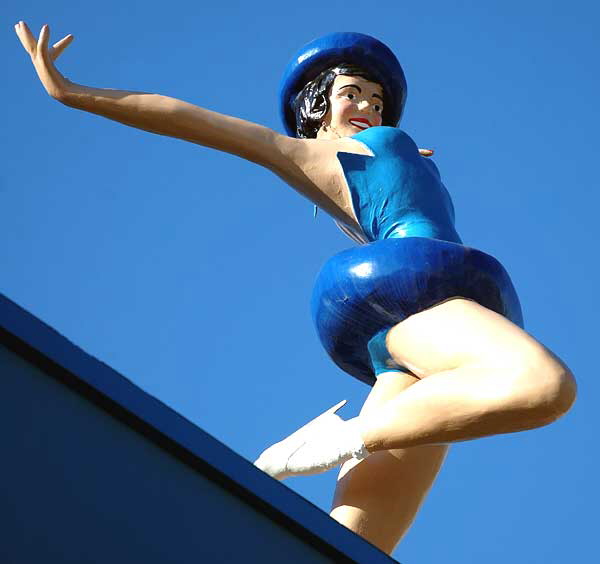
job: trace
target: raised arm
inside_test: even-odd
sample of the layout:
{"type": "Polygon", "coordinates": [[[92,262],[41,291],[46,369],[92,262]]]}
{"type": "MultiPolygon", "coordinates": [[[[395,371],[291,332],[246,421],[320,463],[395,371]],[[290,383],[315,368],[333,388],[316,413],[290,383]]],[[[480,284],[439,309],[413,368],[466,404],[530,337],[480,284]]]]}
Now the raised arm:
{"type": "Polygon", "coordinates": [[[204,109],[180,100],[156,94],[92,88],[71,82],[57,70],[53,62],[74,38],[70,34],[49,48],[48,44],[50,32],[47,25],[43,26],[37,40],[23,21],[14,27],[23,46],[30,56],[39,78],[49,95],[68,106],[97,114],[136,128],[189,141],[236,155],[269,168],[295,189],[334,218],[359,230],[344,174],[336,155],[341,151],[362,154],[371,154],[362,144],[347,137],[335,140],[323,139],[297,139],[282,135],[264,126],[204,109]]]}
{"type": "Polygon", "coordinates": [[[162,135],[170,136],[228,152],[270,168],[280,173],[291,165],[290,154],[294,152],[291,146],[295,141],[268,128],[254,123],[210,111],[174,98],[156,94],[93,88],[76,84],[68,80],[58,71],[53,62],[74,37],[68,35],[49,49],[49,27],[44,25],[37,41],[23,21],[14,26],[18,37],[31,58],[39,78],[49,95],[67,106],[97,114],[133,127],[162,135]]]}

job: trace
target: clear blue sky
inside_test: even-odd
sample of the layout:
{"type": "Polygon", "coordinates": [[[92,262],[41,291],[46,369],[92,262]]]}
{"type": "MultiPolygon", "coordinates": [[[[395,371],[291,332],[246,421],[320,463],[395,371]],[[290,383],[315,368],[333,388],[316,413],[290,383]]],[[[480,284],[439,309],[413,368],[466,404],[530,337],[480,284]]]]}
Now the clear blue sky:
{"type": "MultiPolygon", "coordinates": [[[[351,245],[323,213],[313,220],[311,205],[269,172],[237,158],[194,145],[142,132],[59,105],[45,94],[12,28],[22,18],[37,32],[43,23],[50,23],[54,40],[72,32],[76,38],[58,63],[68,78],[85,85],[163,93],[281,130],[276,109],[279,77],[291,53],[309,40],[332,31],[358,31],[379,37],[393,49],[405,69],[410,90],[402,127],[422,146],[436,149],[436,161],[456,205],[458,230],[466,243],[495,255],[507,267],[520,294],[528,330],[567,362],[580,380],[577,406],[562,421],[541,430],[456,445],[413,528],[394,555],[404,563],[544,563],[589,562],[596,558],[598,437],[598,248],[599,183],[597,174],[599,77],[598,3],[590,1],[414,2],[397,1],[312,3],[171,1],[164,3],[106,0],[99,2],[9,0],[4,4],[0,47],[4,54],[1,137],[3,162],[0,178],[0,291],[249,459],[335,402],[347,397],[346,416],[356,414],[369,388],[336,369],[322,351],[313,330],[308,303],[315,274],[327,257],[351,245]]],[[[290,487],[327,511],[336,477],[334,473],[286,482],[290,487]]]]}

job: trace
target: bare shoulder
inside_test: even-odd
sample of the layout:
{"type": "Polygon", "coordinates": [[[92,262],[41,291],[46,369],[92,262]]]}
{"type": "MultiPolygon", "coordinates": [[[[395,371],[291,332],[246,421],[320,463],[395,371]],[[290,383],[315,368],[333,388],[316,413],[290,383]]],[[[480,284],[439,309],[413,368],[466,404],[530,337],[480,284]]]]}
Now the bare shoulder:
{"type": "Polygon", "coordinates": [[[158,133],[165,134],[236,155],[272,170],[288,184],[335,218],[353,227],[358,227],[343,170],[337,158],[338,152],[369,154],[368,148],[350,137],[332,140],[300,139],[292,138],[256,123],[208,110],[180,101],[168,99],[167,103],[171,117],[169,129],[150,129],[158,133]]]}
{"type": "Polygon", "coordinates": [[[341,152],[369,155],[372,154],[368,147],[356,140],[348,137],[334,140],[300,139],[292,138],[279,134],[276,140],[277,156],[271,163],[270,168],[287,183],[332,216],[349,225],[358,226],[352,206],[350,194],[343,170],[337,156],[341,152]]]}
{"type": "Polygon", "coordinates": [[[280,148],[280,153],[303,167],[308,166],[316,161],[333,159],[337,159],[337,153],[342,152],[371,155],[372,154],[369,148],[362,143],[350,137],[344,137],[336,140],[314,139],[298,139],[278,134],[277,142],[280,148]]]}

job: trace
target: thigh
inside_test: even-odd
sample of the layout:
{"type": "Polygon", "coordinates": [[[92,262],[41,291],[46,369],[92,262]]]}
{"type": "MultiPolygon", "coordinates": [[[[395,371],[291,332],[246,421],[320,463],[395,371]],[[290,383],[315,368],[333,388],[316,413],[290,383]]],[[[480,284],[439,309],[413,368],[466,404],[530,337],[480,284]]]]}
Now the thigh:
{"type": "Polygon", "coordinates": [[[532,337],[516,325],[504,317],[473,301],[461,298],[455,298],[411,316],[388,331],[385,344],[392,359],[421,377],[453,369],[475,362],[489,361],[495,366],[510,366],[528,359],[551,358],[551,353],[532,337]]]}
{"type": "MultiPolygon", "coordinates": [[[[371,455],[360,463],[349,461],[341,469],[333,502],[332,517],[386,552],[390,554],[412,522],[440,468],[448,447],[436,445],[378,452],[371,455]]],[[[360,414],[374,413],[383,405],[418,380],[408,373],[391,372],[380,375],[360,414]]]]}

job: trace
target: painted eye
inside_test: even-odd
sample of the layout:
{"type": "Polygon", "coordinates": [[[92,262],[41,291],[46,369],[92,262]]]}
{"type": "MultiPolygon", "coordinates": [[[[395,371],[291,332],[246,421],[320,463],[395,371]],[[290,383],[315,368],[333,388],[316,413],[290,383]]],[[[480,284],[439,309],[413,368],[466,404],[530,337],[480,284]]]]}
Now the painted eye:
{"type": "Polygon", "coordinates": [[[352,93],[348,93],[347,96],[348,99],[351,100],[355,98],[355,95],[352,93]]]}
{"type": "Polygon", "coordinates": [[[382,107],[378,104],[375,104],[374,107],[375,111],[379,113],[383,112],[382,111],[382,107]]]}

